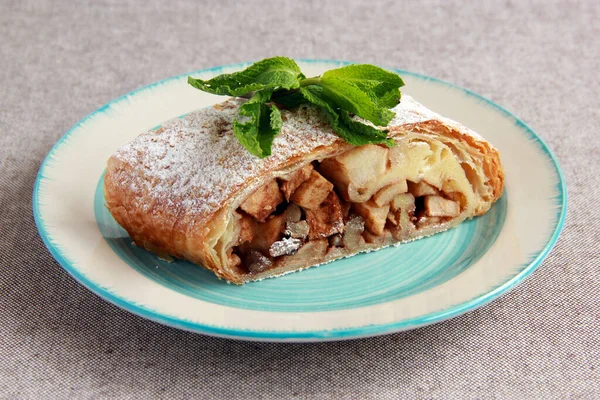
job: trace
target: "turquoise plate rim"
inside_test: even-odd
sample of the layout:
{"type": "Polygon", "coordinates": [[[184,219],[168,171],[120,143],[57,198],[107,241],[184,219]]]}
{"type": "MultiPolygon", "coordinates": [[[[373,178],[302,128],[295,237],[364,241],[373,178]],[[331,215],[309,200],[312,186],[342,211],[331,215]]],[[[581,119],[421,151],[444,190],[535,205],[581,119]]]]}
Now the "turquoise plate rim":
{"type": "MultiPolygon", "coordinates": [[[[565,223],[568,197],[565,178],[557,159],[543,139],[525,123],[502,106],[470,90],[443,80],[418,73],[394,68],[386,68],[405,75],[410,75],[428,81],[436,82],[461,91],[486,103],[511,119],[538,143],[543,151],[551,160],[558,177],[558,193],[556,201],[560,204],[557,221],[553,234],[542,250],[532,257],[523,270],[501,285],[475,298],[444,310],[391,323],[330,330],[298,331],[275,332],[226,328],[194,322],[158,313],[148,308],[137,305],[107,290],[84,276],[67,258],[53,242],[40,214],[39,191],[41,182],[45,177],[44,172],[53,154],[74,131],[94,115],[99,113],[125,98],[152,87],[193,74],[212,72],[225,68],[243,68],[253,62],[245,62],[222,65],[194,71],[168,78],[140,87],[109,102],[86,116],[65,133],[50,150],[40,165],[33,189],[32,205],[35,223],[41,238],[52,255],[66,271],[84,286],[108,302],[142,317],[165,325],[184,330],[213,336],[258,341],[325,341],[354,339],[382,335],[416,328],[449,319],[485,305],[514,288],[537,269],[556,243],[565,223]]],[[[320,59],[296,59],[303,63],[334,63],[341,66],[356,63],[347,61],[320,59]]]]}

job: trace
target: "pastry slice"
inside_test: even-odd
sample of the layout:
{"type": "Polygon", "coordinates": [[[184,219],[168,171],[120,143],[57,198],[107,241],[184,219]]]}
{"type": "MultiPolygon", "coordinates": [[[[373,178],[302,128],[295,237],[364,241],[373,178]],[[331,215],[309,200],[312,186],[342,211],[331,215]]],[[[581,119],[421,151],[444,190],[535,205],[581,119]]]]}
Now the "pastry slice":
{"type": "Polygon", "coordinates": [[[294,110],[282,110],[283,128],[273,143],[272,156],[260,159],[249,154],[233,135],[232,123],[243,100],[231,99],[210,108],[198,110],[141,135],[120,149],[109,159],[105,179],[105,196],[108,209],[137,245],[162,256],[169,255],[188,260],[211,270],[219,277],[236,284],[278,276],[356,254],[428,236],[448,229],[469,218],[484,214],[501,195],[503,188],[503,172],[497,150],[470,129],[434,113],[407,95],[394,110],[396,116],[387,127],[396,144],[392,147],[370,144],[353,148],[332,131],[325,115],[313,106],[301,106],[294,110]]]}

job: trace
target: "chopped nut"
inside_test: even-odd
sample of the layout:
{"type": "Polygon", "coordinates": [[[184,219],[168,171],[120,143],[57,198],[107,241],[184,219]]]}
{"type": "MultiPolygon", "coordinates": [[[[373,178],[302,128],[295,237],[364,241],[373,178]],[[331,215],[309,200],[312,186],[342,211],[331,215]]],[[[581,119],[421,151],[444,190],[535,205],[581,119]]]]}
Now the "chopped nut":
{"type": "Polygon", "coordinates": [[[313,167],[310,163],[296,171],[284,177],[281,177],[282,181],[281,185],[281,189],[283,193],[286,200],[289,201],[291,196],[298,187],[305,181],[310,177],[313,167]]]}
{"type": "Polygon", "coordinates": [[[287,222],[286,227],[285,234],[297,239],[306,239],[310,231],[310,227],[307,221],[303,220],[304,221],[292,222],[287,222]]]}
{"type": "Polygon", "coordinates": [[[364,218],[366,228],[372,233],[376,235],[381,235],[383,232],[388,213],[390,209],[390,205],[379,207],[372,201],[370,201],[363,203],[359,203],[353,204],[353,208],[358,214],[364,218]]]}
{"type": "Polygon", "coordinates": [[[393,199],[395,197],[400,194],[407,193],[408,187],[406,180],[402,180],[402,181],[389,185],[381,189],[373,196],[373,200],[376,205],[380,207],[390,203],[393,199]]]}
{"type": "Polygon", "coordinates": [[[275,179],[258,189],[245,200],[240,206],[242,210],[251,215],[257,220],[262,222],[270,215],[283,200],[283,196],[275,179]]]}
{"type": "Polygon", "coordinates": [[[348,222],[345,226],[343,236],[343,241],[344,245],[348,250],[353,251],[359,248],[363,243],[364,245],[364,240],[361,235],[363,232],[365,223],[363,218],[359,216],[353,216],[348,222]]]}
{"type": "Polygon", "coordinates": [[[287,208],[285,212],[286,216],[286,222],[299,222],[302,217],[302,212],[299,206],[293,203],[290,203],[287,208]]]}
{"type": "Polygon", "coordinates": [[[416,197],[430,195],[437,195],[438,193],[437,189],[432,186],[424,181],[416,183],[409,181],[408,184],[408,191],[416,197]]]}
{"type": "Polygon", "coordinates": [[[274,242],[271,246],[269,250],[269,254],[273,257],[278,257],[280,256],[294,254],[301,247],[303,242],[299,239],[291,238],[284,238],[279,241],[274,242]]]}
{"type": "Polygon", "coordinates": [[[325,200],[333,188],[333,184],[326,179],[320,174],[313,170],[309,178],[300,185],[294,192],[290,198],[293,203],[295,203],[308,210],[315,209],[325,200]]]}
{"type": "Polygon", "coordinates": [[[310,226],[309,239],[315,239],[327,237],[337,233],[343,232],[344,225],[340,202],[334,191],[330,191],[328,197],[323,201],[319,207],[313,210],[309,209],[305,210],[306,214],[306,220],[310,226]]]}
{"type": "Polygon", "coordinates": [[[430,217],[457,217],[460,213],[460,207],[458,203],[454,201],[446,199],[440,196],[425,196],[424,203],[424,207],[426,215],[430,217]]]}
{"type": "Polygon", "coordinates": [[[247,269],[252,273],[256,273],[263,272],[273,265],[273,263],[271,259],[264,255],[260,252],[255,250],[250,250],[245,258],[245,264],[247,269]]]}

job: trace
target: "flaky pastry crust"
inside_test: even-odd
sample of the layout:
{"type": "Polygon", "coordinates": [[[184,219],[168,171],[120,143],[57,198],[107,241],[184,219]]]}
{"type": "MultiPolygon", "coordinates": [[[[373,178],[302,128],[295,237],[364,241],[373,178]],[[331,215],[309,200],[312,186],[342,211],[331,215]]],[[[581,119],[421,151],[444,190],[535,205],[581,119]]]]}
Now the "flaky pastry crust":
{"type": "Polygon", "coordinates": [[[498,151],[480,136],[456,122],[437,115],[408,96],[404,96],[400,104],[394,109],[396,116],[387,129],[398,145],[390,150],[401,159],[400,148],[410,152],[421,143],[426,143],[441,159],[427,163],[446,162],[454,168],[447,176],[438,171],[437,178],[424,169],[436,171],[435,164],[426,164],[418,177],[414,174],[407,178],[411,181],[425,179],[440,190],[460,193],[461,215],[435,225],[421,227],[396,237],[388,235],[373,243],[365,243],[351,251],[329,250],[326,256],[311,261],[311,266],[289,262],[258,273],[249,273],[231,261],[232,248],[237,244],[240,231],[236,210],[256,190],[276,178],[284,177],[310,164],[344,154],[354,149],[332,132],[325,115],[313,107],[282,111],[284,125],[273,145],[273,155],[261,160],[249,154],[236,140],[230,127],[242,100],[232,99],[211,108],[195,111],[182,118],[167,122],[158,129],[144,133],[120,149],[108,160],[104,183],[106,205],[115,219],[128,233],[137,245],[162,256],[174,256],[202,265],[220,277],[237,284],[283,274],[361,252],[368,251],[429,235],[449,228],[468,218],[484,214],[502,194],[504,175],[498,151]]]}

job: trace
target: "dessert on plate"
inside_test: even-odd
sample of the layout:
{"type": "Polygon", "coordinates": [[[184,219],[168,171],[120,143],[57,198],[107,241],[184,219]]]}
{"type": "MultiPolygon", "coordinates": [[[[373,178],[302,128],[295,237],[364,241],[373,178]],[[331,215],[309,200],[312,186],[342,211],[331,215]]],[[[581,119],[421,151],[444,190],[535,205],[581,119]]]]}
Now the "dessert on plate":
{"type": "MultiPolygon", "coordinates": [[[[109,158],[105,178],[105,198],[108,209],[137,245],[161,256],[174,256],[202,265],[229,282],[238,284],[281,275],[357,254],[417,239],[447,230],[467,219],[484,214],[501,195],[503,188],[503,174],[498,151],[468,127],[434,113],[409,96],[404,96],[387,110],[392,113],[385,126],[370,122],[354,108],[347,113],[345,125],[341,129],[331,117],[345,112],[342,107],[303,103],[290,107],[284,96],[299,94],[293,86],[279,98],[270,88],[266,99],[256,109],[269,116],[266,125],[279,127],[265,139],[264,128],[243,132],[244,106],[253,107],[261,87],[251,86],[250,99],[233,97],[210,108],[201,109],[164,123],[158,128],[142,134],[118,150],[109,158]],[[263,147],[252,150],[243,135],[254,133],[263,147]],[[349,127],[370,136],[350,137],[351,133],[340,131],[349,127]]],[[[334,97],[325,91],[320,93],[325,100],[334,97]]]]}

